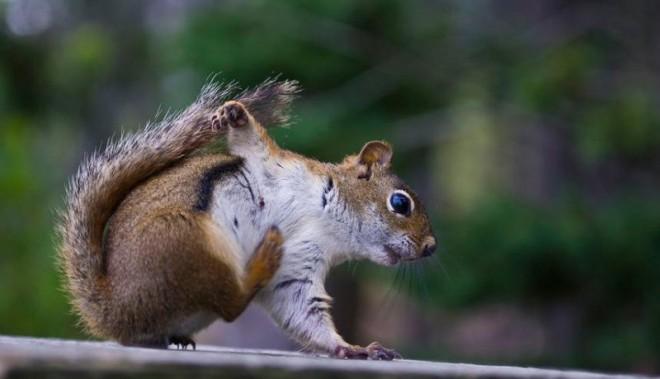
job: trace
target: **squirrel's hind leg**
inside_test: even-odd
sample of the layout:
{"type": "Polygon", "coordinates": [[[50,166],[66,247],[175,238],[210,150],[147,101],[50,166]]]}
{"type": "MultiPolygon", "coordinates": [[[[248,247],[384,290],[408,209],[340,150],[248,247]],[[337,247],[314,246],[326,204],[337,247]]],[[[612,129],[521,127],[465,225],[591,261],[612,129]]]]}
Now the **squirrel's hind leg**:
{"type": "Polygon", "coordinates": [[[273,140],[269,137],[265,128],[257,122],[244,105],[237,101],[232,100],[223,104],[212,118],[212,123],[217,127],[227,130],[228,134],[228,146],[231,153],[240,156],[262,155],[271,153],[278,148],[273,140]]]}
{"type": "Polygon", "coordinates": [[[282,252],[283,239],[281,233],[278,228],[273,226],[266,233],[254,252],[246,267],[244,275],[241,282],[237,284],[237,293],[242,294],[236,297],[231,301],[219,305],[218,312],[225,321],[232,321],[240,315],[261,288],[265,287],[275,274],[279,267],[283,251],[282,252]]]}

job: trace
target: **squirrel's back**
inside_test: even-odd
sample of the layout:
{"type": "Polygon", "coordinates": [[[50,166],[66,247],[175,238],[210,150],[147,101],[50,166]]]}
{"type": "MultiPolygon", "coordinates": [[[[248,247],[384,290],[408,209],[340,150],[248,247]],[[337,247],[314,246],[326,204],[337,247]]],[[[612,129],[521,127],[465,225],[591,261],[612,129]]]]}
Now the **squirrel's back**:
{"type": "Polygon", "coordinates": [[[201,210],[199,206],[208,200],[209,192],[213,183],[213,178],[208,178],[216,171],[223,170],[228,173],[237,169],[241,163],[241,159],[223,154],[208,154],[189,157],[157,174],[150,177],[135,187],[119,205],[107,223],[106,238],[121,231],[129,232],[133,229],[139,227],[140,223],[160,213],[174,209],[201,210]]]}
{"type": "MultiPolygon", "coordinates": [[[[131,335],[123,336],[124,330],[133,333],[137,330],[169,330],[185,323],[180,319],[198,318],[196,309],[214,309],[213,292],[222,294],[223,288],[231,287],[226,281],[234,281],[242,271],[235,258],[217,254],[228,254],[228,249],[209,249],[207,242],[212,241],[218,233],[206,210],[198,206],[208,200],[208,186],[212,187],[215,181],[222,179],[215,174],[219,171],[230,174],[238,170],[242,159],[220,154],[212,154],[187,158],[140,183],[121,203],[107,224],[104,241],[105,277],[109,285],[106,294],[98,300],[103,310],[103,335],[109,335],[122,341],[131,339],[131,335]],[[149,319],[148,324],[139,324],[149,319]]],[[[178,334],[190,334],[179,329],[178,334]]]]}
{"type": "MultiPolygon", "coordinates": [[[[161,122],[148,125],[138,133],[122,137],[85,159],[68,185],[65,203],[58,226],[60,241],[58,249],[58,260],[65,277],[65,285],[71,296],[71,302],[87,330],[99,336],[110,337],[105,319],[107,312],[104,305],[111,289],[107,279],[108,262],[105,252],[106,225],[123,201],[143,182],[147,188],[149,179],[163,170],[176,164],[216,138],[219,133],[219,126],[211,119],[223,102],[236,92],[236,85],[206,85],[197,100],[180,114],[167,117],[161,122]]],[[[260,118],[271,125],[286,122],[288,105],[298,90],[295,82],[277,82],[270,79],[254,89],[236,95],[260,118]]],[[[183,193],[178,197],[174,194],[166,201],[183,198],[183,193]]],[[[144,198],[143,204],[152,203],[153,199],[144,198]]],[[[183,190],[173,185],[172,192],[183,190]]],[[[157,203],[148,206],[153,208],[157,203]]]]}

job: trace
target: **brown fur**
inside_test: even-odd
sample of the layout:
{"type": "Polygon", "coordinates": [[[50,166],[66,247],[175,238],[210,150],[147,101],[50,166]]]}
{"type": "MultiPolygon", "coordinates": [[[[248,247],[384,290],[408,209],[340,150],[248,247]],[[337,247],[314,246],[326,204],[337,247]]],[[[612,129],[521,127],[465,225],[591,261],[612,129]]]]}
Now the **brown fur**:
{"type": "MultiPolygon", "coordinates": [[[[180,319],[200,312],[211,312],[230,321],[239,315],[259,288],[269,280],[279,264],[281,237],[277,230],[269,230],[245,271],[235,265],[228,247],[218,236],[207,214],[194,208],[194,201],[199,198],[197,185],[206,171],[215,165],[226,163],[230,158],[223,156],[190,158],[182,160],[220,136],[223,130],[212,122],[212,117],[219,107],[234,91],[235,85],[220,86],[211,84],[204,88],[196,102],[179,115],[169,116],[158,124],[151,124],[138,134],[120,138],[83,162],[67,189],[67,199],[58,228],[61,240],[58,252],[60,265],[66,276],[66,286],[72,296],[71,301],[88,331],[98,336],[116,339],[123,343],[164,346],[180,319]]],[[[276,82],[271,80],[252,90],[241,93],[238,98],[253,108],[258,116],[269,123],[285,123],[288,119],[287,108],[298,90],[295,82],[276,82]]]]}
{"type": "Polygon", "coordinates": [[[408,187],[401,179],[391,172],[390,167],[393,154],[391,147],[388,143],[380,141],[367,142],[359,154],[347,156],[342,163],[337,166],[333,173],[336,179],[336,183],[343,193],[350,193],[351,197],[345,197],[351,207],[361,213],[365,212],[364,207],[368,204],[375,204],[379,208],[378,215],[384,218],[388,225],[393,225],[398,230],[404,230],[419,248],[419,254],[421,255],[424,247],[430,240],[435,244],[431,227],[427,214],[420,200],[413,190],[408,187]],[[397,188],[404,189],[412,198],[416,207],[409,217],[402,217],[387,210],[386,200],[391,188],[397,188]]]}
{"type": "Polygon", "coordinates": [[[167,332],[183,319],[198,312],[214,313],[228,321],[235,319],[244,309],[259,288],[263,287],[278,267],[282,240],[277,231],[271,231],[257,250],[244,275],[242,267],[236,267],[236,260],[229,256],[231,247],[219,240],[207,213],[193,210],[201,177],[209,170],[230,160],[227,156],[206,156],[190,159],[154,177],[131,192],[115,213],[108,224],[106,238],[106,275],[103,279],[107,291],[103,300],[103,320],[99,325],[101,334],[114,338],[125,344],[155,344],[168,338],[167,332]],[[148,336],[156,341],[135,341],[135,336],[148,336]]]}
{"type": "MultiPolygon", "coordinates": [[[[209,209],[213,209],[213,190],[217,181],[258,159],[279,161],[290,160],[305,164],[320,179],[327,180],[325,191],[338,187],[333,204],[342,206],[326,207],[326,192],[318,198],[326,216],[333,217],[336,225],[346,225],[346,220],[354,220],[358,230],[366,229],[360,236],[361,244],[382,264],[395,264],[401,259],[410,260],[429,255],[436,246],[427,216],[413,192],[389,170],[392,151],[389,144],[379,141],[368,142],[360,153],[337,165],[319,162],[279,148],[259,123],[259,119],[284,123],[289,99],[298,91],[293,83],[267,82],[262,86],[220,106],[228,92],[217,87],[204,90],[198,101],[180,115],[112,144],[83,163],[71,182],[60,228],[62,239],[59,254],[74,307],[91,333],[130,345],[166,347],[168,343],[195,346],[189,336],[217,317],[230,321],[239,316],[261,287],[266,286],[279,268],[283,242],[280,232],[274,226],[267,230],[244,267],[238,263],[244,254],[227,235],[224,224],[212,221],[209,209]],[[229,129],[230,150],[239,156],[217,155],[194,156],[195,152],[229,129]],[[392,191],[404,191],[414,207],[398,208],[398,213],[389,210],[392,191]],[[240,134],[239,129],[247,127],[259,134],[240,134]],[[389,236],[404,232],[405,239],[392,240],[389,236]]],[[[304,343],[314,343],[330,352],[339,347],[346,358],[355,353],[335,332],[328,312],[327,294],[322,291],[301,306],[312,307],[304,314],[317,320],[331,340],[306,341],[316,334],[305,326],[296,331],[304,343]]],[[[378,359],[392,359],[396,355],[378,346],[357,353],[378,359]]],[[[310,277],[291,282],[312,283],[310,277]]],[[[298,185],[304,186],[310,181],[304,177],[298,185]]]]}

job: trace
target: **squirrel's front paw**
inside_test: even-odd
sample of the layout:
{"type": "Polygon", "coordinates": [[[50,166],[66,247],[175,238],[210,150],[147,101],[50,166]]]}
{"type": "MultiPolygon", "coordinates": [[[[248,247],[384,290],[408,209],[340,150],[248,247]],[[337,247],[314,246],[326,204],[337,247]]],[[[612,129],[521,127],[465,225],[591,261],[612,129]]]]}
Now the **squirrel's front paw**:
{"type": "Polygon", "coordinates": [[[249,123],[249,118],[248,113],[244,106],[240,102],[234,101],[229,101],[222,105],[217,115],[214,120],[214,125],[219,125],[220,127],[225,129],[230,126],[234,128],[245,126],[249,123]]]}
{"type": "Polygon", "coordinates": [[[395,351],[384,347],[377,342],[373,342],[366,347],[356,346],[339,346],[336,348],[333,356],[337,358],[346,359],[358,359],[381,360],[385,360],[402,359],[401,355],[395,351]]]}

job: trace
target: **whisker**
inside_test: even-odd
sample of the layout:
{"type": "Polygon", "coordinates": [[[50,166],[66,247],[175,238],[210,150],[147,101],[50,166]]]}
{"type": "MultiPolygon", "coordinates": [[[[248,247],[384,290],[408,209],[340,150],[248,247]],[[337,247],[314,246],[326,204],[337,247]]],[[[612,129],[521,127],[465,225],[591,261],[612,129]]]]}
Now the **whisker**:
{"type": "Polygon", "coordinates": [[[394,299],[394,297],[399,296],[403,288],[403,284],[405,283],[405,269],[404,265],[400,264],[397,268],[394,285],[394,292],[389,300],[393,303],[394,299]]]}
{"type": "Polygon", "coordinates": [[[450,285],[452,284],[452,280],[451,276],[449,272],[446,268],[446,260],[444,263],[439,254],[436,254],[433,258],[432,264],[431,267],[437,270],[435,271],[439,271],[438,270],[443,274],[447,281],[450,285]]]}
{"type": "Polygon", "coordinates": [[[359,265],[359,261],[351,261],[351,266],[349,268],[351,271],[351,276],[354,277],[358,266],[359,265]]]}
{"type": "Polygon", "coordinates": [[[406,291],[409,295],[413,294],[413,289],[412,285],[413,283],[413,279],[411,275],[411,268],[410,264],[406,263],[405,268],[406,289],[406,291]]]}
{"type": "Polygon", "coordinates": [[[385,311],[381,313],[382,317],[386,317],[390,313],[389,311],[393,305],[393,301],[394,297],[398,292],[401,274],[400,265],[395,271],[393,280],[391,281],[388,289],[381,301],[381,307],[379,307],[385,311]]]}
{"type": "Polygon", "coordinates": [[[418,275],[418,282],[421,286],[423,291],[424,299],[425,302],[430,304],[432,301],[431,295],[428,287],[426,271],[426,266],[422,266],[418,263],[416,266],[417,271],[418,275]]]}
{"type": "Polygon", "coordinates": [[[411,267],[409,268],[410,274],[410,279],[411,294],[417,297],[419,293],[419,282],[416,270],[416,265],[412,261],[409,266],[411,267]]]}

